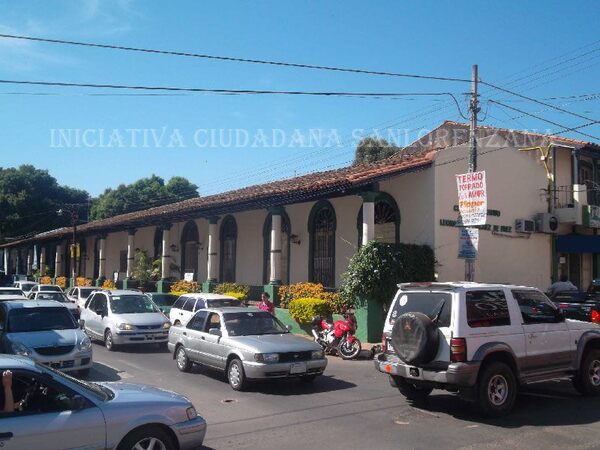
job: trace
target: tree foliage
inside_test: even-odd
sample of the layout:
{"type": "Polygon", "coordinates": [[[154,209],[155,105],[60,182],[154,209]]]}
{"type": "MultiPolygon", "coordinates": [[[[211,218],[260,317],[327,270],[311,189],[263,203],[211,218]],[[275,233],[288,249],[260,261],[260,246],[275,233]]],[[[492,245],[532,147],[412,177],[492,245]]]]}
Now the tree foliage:
{"type": "Polygon", "coordinates": [[[421,282],[434,280],[435,259],[433,250],[428,246],[405,244],[397,245],[371,241],[359,249],[353,256],[346,271],[343,275],[341,294],[345,301],[349,303],[354,303],[358,300],[374,300],[389,305],[397,289],[397,284],[404,282],[421,282]]]}
{"type": "Polygon", "coordinates": [[[379,139],[371,137],[368,137],[363,139],[359,142],[355,151],[355,158],[353,164],[355,165],[365,163],[371,163],[385,159],[391,156],[400,150],[400,148],[390,143],[384,139],[379,139]]]}
{"type": "Polygon", "coordinates": [[[86,191],[59,185],[56,179],[49,174],[47,170],[36,169],[33,165],[23,165],[17,168],[0,168],[0,241],[13,237],[22,237],[31,234],[70,225],[71,219],[69,214],[60,215],[56,212],[67,204],[84,204],[79,210],[79,217],[85,217],[85,210],[89,195],[86,191]]]}
{"type": "Polygon", "coordinates": [[[190,182],[186,178],[177,176],[172,178],[165,184],[164,179],[155,175],[141,179],[131,184],[121,184],[116,189],[108,188],[97,198],[93,202],[90,214],[90,219],[95,220],[144,209],[154,206],[158,206],[191,198],[198,197],[198,187],[190,182]]]}

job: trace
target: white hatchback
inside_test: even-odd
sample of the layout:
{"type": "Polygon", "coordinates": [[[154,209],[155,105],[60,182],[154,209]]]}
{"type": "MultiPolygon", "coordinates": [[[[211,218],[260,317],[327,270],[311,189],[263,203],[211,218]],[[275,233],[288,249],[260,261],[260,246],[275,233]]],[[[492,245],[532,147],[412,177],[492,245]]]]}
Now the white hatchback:
{"type": "Polygon", "coordinates": [[[232,307],[244,307],[243,302],[233,297],[219,294],[205,293],[191,293],[180,296],[174,304],[170,311],[169,316],[170,320],[173,325],[177,325],[186,326],[189,321],[196,312],[201,309],[211,308],[232,307]]]}

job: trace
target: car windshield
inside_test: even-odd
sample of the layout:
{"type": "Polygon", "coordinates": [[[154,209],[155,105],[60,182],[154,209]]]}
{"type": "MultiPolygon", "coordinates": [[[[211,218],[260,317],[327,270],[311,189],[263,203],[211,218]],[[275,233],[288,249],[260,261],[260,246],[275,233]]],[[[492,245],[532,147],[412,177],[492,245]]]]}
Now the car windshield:
{"type": "Polygon", "coordinates": [[[158,312],[155,306],[145,295],[122,295],[120,296],[115,296],[111,297],[110,307],[112,312],[115,314],[125,314],[148,313],[158,312]]]}
{"type": "Polygon", "coordinates": [[[39,291],[40,291],[49,292],[47,291],[56,292],[62,292],[62,290],[60,287],[56,286],[49,285],[45,285],[43,286],[39,286],[39,291]]]}
{"type": "Polygon", "coordinates": [[[389,320],[389,324],[394,324],[396,319],[403,314],[411,312],[416,312],[425,314],[432,320],[437,318],[439,326],[446,327],[450,325],[451,309],[452,301],[450,293],[444,292],[406,292],[400,291],[394,304],[389,320]]]}
{"type": "Polygon", "coordinates": [[[177,299],[178,298],[176,295],[168,294],[155,294],[150,298],[159,306],[172,306],[177,299]]]}
{"type": "Polygon", "coordinates": [[[211,300],[207,300],[208,306],[208,307],[212,308],[229,307],[238,307],[242,306],[241,301],[240,301],[236,299],[209,299],[211,300]]]}
{"type": "Polygon", "coordinates": [[[64,303],[66,303],[70,302],[69,300],[64,293],[56,292],[39,292],[36,296],[36,300],[52,300],[64,303]]]}
{"type": "Polygon", "coordinates": [[[89,393],[101,400],[104,401],[114,398],[114,393],[107,388],[97,383],[88,382],[78,379],[50,367],[36,363],[36,368],[44,373],[48,373],[56,380],[60,383],[66,381],[75,384],[89,393]]]}
{"type": "Polygon", "coordinates": [[[223,315],[226,328],[229,336],[258,335],[289,333],[282,323],[268,312],[260,311],[250,311],[248,312],[226,313],[223,315]]]}
{"type": "Polygon", "coordinates": [[[76,329],[78,327],[71,313],[65,307],[28,307],[24,308],[14,309],[10,310],[8,316],[7,331],[15,333],[18,332],[30,332],[55,330],[76,329]]]}
{"type": "Polygon", "coordinates": [[[95,288],[80,288],[80,297],[83,299],[87,299],[91,293],[98,289],[95,288]]]}

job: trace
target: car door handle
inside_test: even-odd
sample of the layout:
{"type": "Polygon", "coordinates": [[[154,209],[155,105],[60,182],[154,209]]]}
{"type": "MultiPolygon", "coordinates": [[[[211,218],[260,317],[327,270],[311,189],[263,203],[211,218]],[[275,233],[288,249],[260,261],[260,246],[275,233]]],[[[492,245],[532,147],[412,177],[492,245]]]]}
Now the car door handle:
{"type": "Polygon", "coordinates": [[[205,337],[203,336],[201,336],[201,340],[205,340],[205,337]]]}
{"type": "Polygon", "coordinates": [[[181,333],[185,336],[187,336],[187,332],[185,332],[181,333]]]}
{"type": "Polygon", "coordinates": [[[0,441],[9,440],[13,437],[13,433],[11,432],[6,432],[4,433],[0,433],[0,441]]]}

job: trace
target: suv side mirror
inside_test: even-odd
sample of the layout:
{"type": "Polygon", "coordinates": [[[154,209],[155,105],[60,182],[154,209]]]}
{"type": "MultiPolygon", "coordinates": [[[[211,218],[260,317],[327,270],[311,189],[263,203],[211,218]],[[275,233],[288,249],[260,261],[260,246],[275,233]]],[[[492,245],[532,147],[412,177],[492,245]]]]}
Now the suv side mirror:
{"type": "Polygon", "coordinates": [[[218,328],[210,328],[209,330],[209,334],[221,337],[222,335],[222,333],[220,329],[218,328]]]}

